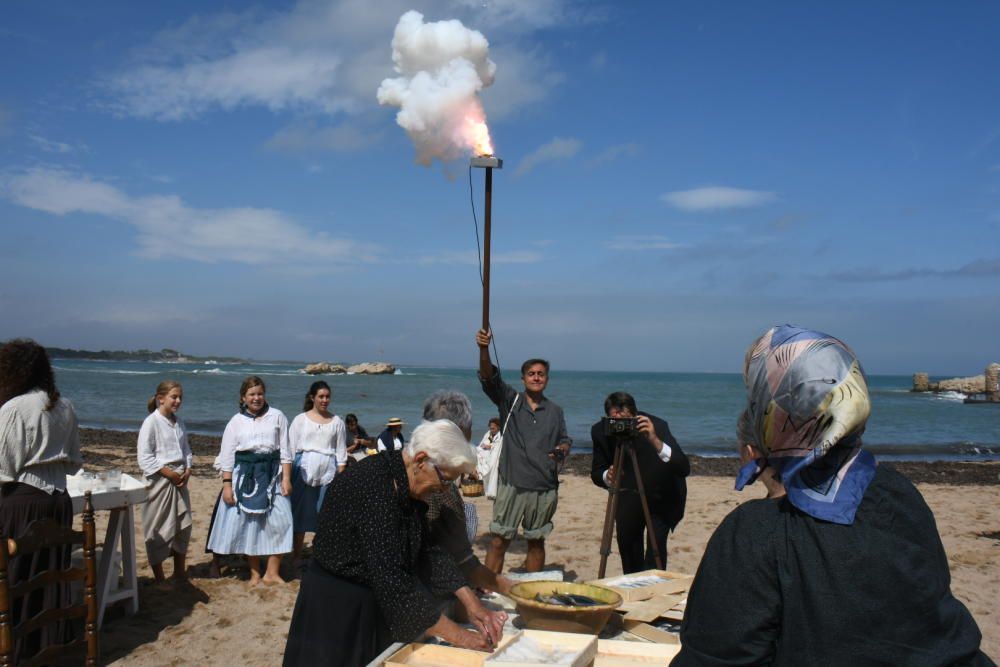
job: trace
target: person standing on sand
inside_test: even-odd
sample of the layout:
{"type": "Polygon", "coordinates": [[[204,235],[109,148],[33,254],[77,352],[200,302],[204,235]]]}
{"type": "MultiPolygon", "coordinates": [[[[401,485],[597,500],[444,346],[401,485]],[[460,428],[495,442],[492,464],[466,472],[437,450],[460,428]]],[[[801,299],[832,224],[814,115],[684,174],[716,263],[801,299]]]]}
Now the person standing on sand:
{"type": "Polygon", "coordinates": [[[292,551],[293,527],[291,504],[288,497],[292,491],[292,474],[293,455],[288,437],[288,423],[284,413],[266,404],[264,381],[256,376],[249,376],[243,381],[240,391],[240,411],[232,417],[225,429],[215,467],[222,472],[222,502],[217,507],[207,546],[214,554],[241,554],[247,556],[250,567],[250,583],[284,583],[279,572],[282,555],[292,551]],[[265,576],[260,575],[260,557],[267,559],[265,576]]]}
{"type": "Polygon", "coordinates": [[[595,485],[609,490],[613,485],[615,476],[621,474],[615,519],[615,531],[624,575],[656,567],[655,552],[652,547],[654,537],[665,569],[667,565],[667,532],[674,530],[684,515],[687,493],[686,478],[690,472],[690,462],[670,431],[668,423],[659,417],[638,410],[633,396],[623,391],[610,393],[604,404],[605,415],[613,419],[636,419],[636,433],[626,436],[609,436],[604,429],[604,420],[595,423],[591,430],[593,449],[591,479],[595,485]],[[613,463],[619,447],[629,447],[635,454],[655,536],[649,534],[630,456],[623,457],[624,470],[615,471],[613,463]]]}
{"type": "MultiPolygon", "coordinates": [[[[479,376],[483,391],[498,408],[505,425],[499,463],[499,481],[490,530],[492,537],[486,559],[486,567],[498,573],[502,571],[505,554],[518,528],[522,526],[528,546],[524,567],[529,573],[543,570],[545,562],[545,538],[553,529],[552,519],[557,508],[558,492],[558,467],[569,452],[572,440],[568,437],[562,408],[543,395],[549,379],[549,363],[542,359],[531,359],[522,364],[521,374],[524,390],[521,394],[503,381],[498,368],[489,363],[487,355],[481,354],[479,376]]],[[[476,333],[476,343],[482,349],[488,349],[492,336],[491,332],[481,329],[476,333]]]]}
{"type": "Polygon", "coordinates": [[[293,514],[293,544],[292,561],[297,573],[301,564],[299,560],[303,546],[306,532],[315,532],[318,512],[327,491],[335,476],[345,470],[347,462],[346,439],[346,427],[340,417],[328,410],[332,398],[330,386],[323,380],[312,383],[305,397],[303,411],[295,417],[289,429],[289,440],[295,455],[293,470],[293,490],[291,498],[293,514]]]}
{"type": "Polygon", "coordinates": [[[137,446],[138,464],[146,479],[148,499],[142,508],[142,519],[148,560],[157,583],[161,585],[165,583],[163,563],[168,557],[173,556],[173,579],[178,582],[187,580],[185,560],[192,528],[191,505],[188,486],[193,458],[187,439],[185,426],[177,415],[183,399],[183,390],[180,383],[172,380],[166,380],[158,384],[154,395],[147,404],[149,412],[140,429],[137,446]]]}
{"type": "Polygon", "coordinates": [[[385,430],[378,436],[375,447],[379,453],[388,452],[397,452],[402,450],[405,442],[402,432],[402,428],[405,424],[401,418],[393,417],[388,420],[385,430]]]}
{"type": "MultiPolygon", "coordinates": [[[[0,345],[0,536],[19,539],[30,523],[38,519],[53,519],[67,527],[72,525],[73,515],[72,501],[66,489],[66,477],[81,470],[82,460],[77,418],[72,404],[59,393],[47,351],[33,340],[15,338],[0,345]]],[[[69,549],[51,548],[32,554],[10,558],[7,568],[7,586],[21,585],[51,569],[65,568],[70,565],[69,549]]],[[[6,620],[16,627],[44,611],[66,605],[72,599],[68,584],[51,583],[37,586],[24,595],[19,605],[12,609],[6,620]]],[[[67,642],[74,638],[74,623],[61,621],[21,635],[14,641],[11,664],[19,664],[21,660],[53,644],[67,642]]]]}

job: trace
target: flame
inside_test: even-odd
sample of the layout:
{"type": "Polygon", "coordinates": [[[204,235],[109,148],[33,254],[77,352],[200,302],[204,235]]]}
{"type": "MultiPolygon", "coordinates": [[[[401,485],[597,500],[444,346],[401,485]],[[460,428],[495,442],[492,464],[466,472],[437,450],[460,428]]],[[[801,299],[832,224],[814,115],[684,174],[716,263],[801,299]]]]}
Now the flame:
{"type": "Polygon", "coordinates": [[[470,115],[465,118],[461,132],[464,142],[472,149],[474,156],[494,155],[494,150],[488,127],[483,117],[476,115],[470,115]]]}

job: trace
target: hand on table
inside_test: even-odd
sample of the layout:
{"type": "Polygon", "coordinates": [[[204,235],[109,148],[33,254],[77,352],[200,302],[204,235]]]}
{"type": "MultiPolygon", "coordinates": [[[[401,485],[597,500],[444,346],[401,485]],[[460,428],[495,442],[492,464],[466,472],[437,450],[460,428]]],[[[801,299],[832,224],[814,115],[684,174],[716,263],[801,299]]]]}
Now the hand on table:
{"type": "Polygon", "coordinates": [[[470,622],[478,629],[481,635],[485,636],[491,648],[495,647],[503,633],[503,628],[507,618],[506,612],[502,611],[490,611],[480,604],[473,609],[468,610],[470,622]]]}

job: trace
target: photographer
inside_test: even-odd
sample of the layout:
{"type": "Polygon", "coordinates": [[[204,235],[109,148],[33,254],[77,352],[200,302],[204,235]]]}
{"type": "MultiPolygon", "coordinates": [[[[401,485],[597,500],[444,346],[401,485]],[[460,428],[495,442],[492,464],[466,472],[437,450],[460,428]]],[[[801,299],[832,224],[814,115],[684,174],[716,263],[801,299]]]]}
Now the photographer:
{"type": "Polygon", "coordinates": [[[655,537],[665,568],[667,557],[666,548],[667,532],[674,529],[683,516],[687,493],[685,477],[690,473],[689,461],[672,435],[665,420],[637,410],[634,398],[626,392],[616,392],[609,395],[604,404],[605,414],[614,421],[602,420],[593,425],[591,435],[593,444],[592,479],[597,486],[611,489],[615,475],[622,475],[615,520],[618,546],[624,574],[655,568],[655,557],[647,535],[644,541],[645,519],[630,457],[626,454],[622,461],[623,471],[615,470],[613,464],[617,448],[624,445],[634,448],[652,520],[655,537]]]}

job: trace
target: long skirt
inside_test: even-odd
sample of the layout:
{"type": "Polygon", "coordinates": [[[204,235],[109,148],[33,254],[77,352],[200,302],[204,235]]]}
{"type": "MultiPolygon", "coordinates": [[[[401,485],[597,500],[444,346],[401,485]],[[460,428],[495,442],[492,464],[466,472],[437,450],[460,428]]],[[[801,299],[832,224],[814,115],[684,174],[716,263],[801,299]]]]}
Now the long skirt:
{"type": "Polygon", "coordinates": [[[316,532],[318,513],[326,494],[329,485],[313,486],[308,485],[302,478],[298,465],[301,457],[301,453],[296,457],[293,469],[293,488],[291,496],[291,501],[293,517],[293,529],[295,533],[316,532]]]}
{"type": "MultiPolygon", "coordinates": [[[[287,553],[292,550],[292,513],[289,498],[281,495],[281,472],[272,479],[273,502],[269,511],[262,514],[249,514],[240,510],[237,505],[230,505],[220,501],[215,511],[214,520],[208,540],[207,549],[216,554],[240,554],[250,556],[267,556],[287,553]]],[[[242,480],[241,466],[237,464],[233,473],[233,483],[235,489],[242,480]]]]}
{"type": "MultiPolygon", "coordinates": [[[[27,484],[12,482],[0,486],[0,535],[4,539],[21,537],[31,521],[52,517],[67,527],[72,525],[73,511],[71,498],[64,492],[49,493],[27,484]]],[[[46,570],[69,567],[70,563],[70,550],[66,548],[42,550],[33,554],[13,557],[8,565],[9,586],[17,585],[46,570]]],[[[15,601],[12,606],[11,623],[16,625],[47,609],[52,609],[71,604],[71,595],[68,585],[53,584],[37,590],[15,601]]],[[[13,664],[17,664],[23,659],[50,645],[71,641],[76,633],[69,622],[61,622],[49,625],[15,642],[13,664]]]]}
{"type": "Polygon", "coordinates": [[[186,554],[191,533],[192,519],[188,486],[176,487],[169,479],[157,473],[151,477],[151,483],[148,489],[148,501],[143,505],[142,518],[147,555],[150,565],[158,565],[171,556],[171,553],[186,554]]]}
{"type": "Polygon", "coordinates": [[[302,580],[292,617],[283,662],[284,667],[312,667],[316,665],[327,667],[360,667],[368,664],[392,643],[390,630],[378,607],[374,594],[370,589],[332,574],[313,560],[307,568],[302,580]]]}

